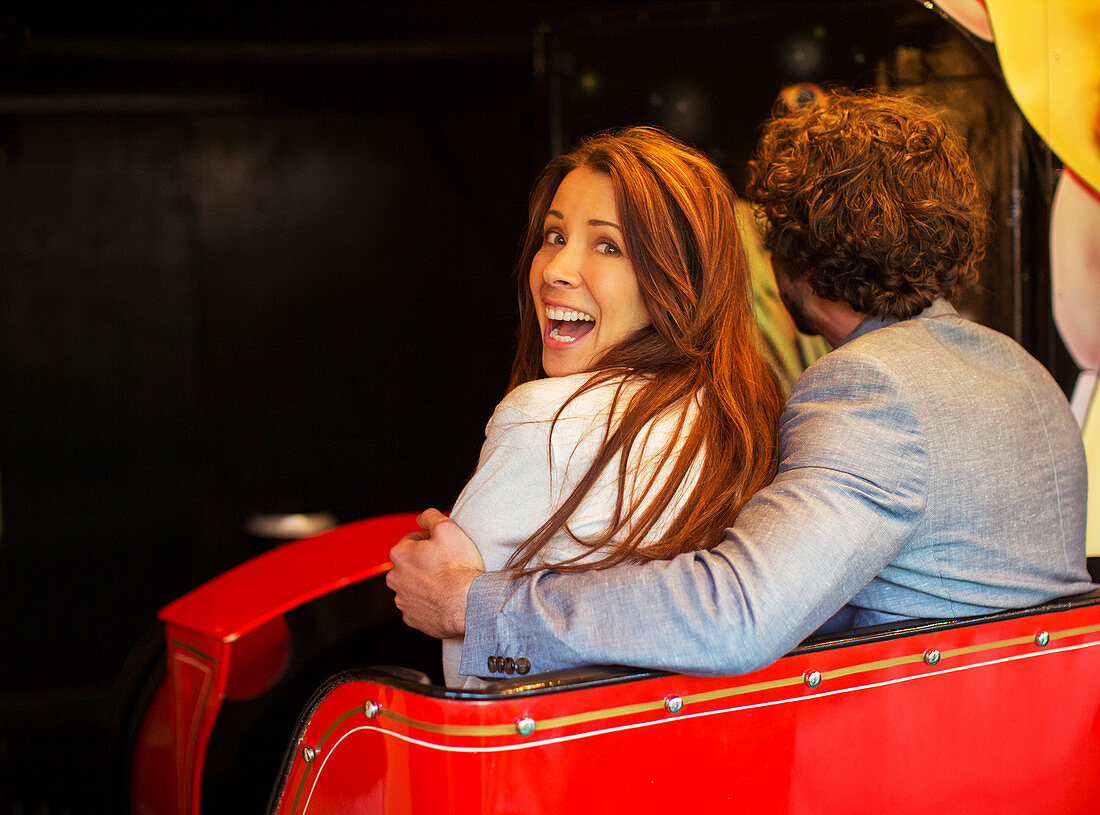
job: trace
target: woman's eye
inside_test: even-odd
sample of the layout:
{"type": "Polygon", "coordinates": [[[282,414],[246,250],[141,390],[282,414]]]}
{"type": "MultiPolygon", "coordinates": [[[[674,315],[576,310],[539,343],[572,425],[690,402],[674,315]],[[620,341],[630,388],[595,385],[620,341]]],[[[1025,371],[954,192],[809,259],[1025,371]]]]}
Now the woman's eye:
{"type": "Polygon", "coordinates": [[[553,229],[544,231],[543,238],[544,243],[555,245],[563,245],[565,242],[565,237],[559,232],[553,229]]]}
{"type": "Polygon", "coordinates": [[[617,245],[609,241],[602,241],[599,245],[601,253],[611,256],[617,256],[623,254],[617,245]]]}

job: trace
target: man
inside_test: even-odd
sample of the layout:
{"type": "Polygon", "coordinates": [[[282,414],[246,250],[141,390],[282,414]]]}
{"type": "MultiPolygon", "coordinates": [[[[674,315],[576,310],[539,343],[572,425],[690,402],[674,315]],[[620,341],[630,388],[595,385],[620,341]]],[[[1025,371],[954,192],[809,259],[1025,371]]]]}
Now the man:
{"type": "Polygon", "coordinates": [[[577,574],[541,573],[514,581],[508,572],[482,574],[476,549],[455,524],[433,509],[420,516],[425,532],[411,535],[393,548],[389,583],[408,623],[438,637],[466,634],[462,672],[490,678],[588,664],[623,664],[705,674],[737,674],[769,664],[811,633],[903,619],[956,617],[1030,605],[1091,589],[1084,558],[1084,457],[1078,430],[1061,391],[1042,367],[1010,339],[960,317],[950,304],[982,256],[987,216],[962,139],[911,99],[835,93],[814,108],[778,113],[767,124],[751,166],[749,196],[763,213],[782,299],[801,330],[821,334],[836,348],[809,368],[795,385],[781,421],[779,471],[773,483],[752,498],[716,549],[577,574]]]}

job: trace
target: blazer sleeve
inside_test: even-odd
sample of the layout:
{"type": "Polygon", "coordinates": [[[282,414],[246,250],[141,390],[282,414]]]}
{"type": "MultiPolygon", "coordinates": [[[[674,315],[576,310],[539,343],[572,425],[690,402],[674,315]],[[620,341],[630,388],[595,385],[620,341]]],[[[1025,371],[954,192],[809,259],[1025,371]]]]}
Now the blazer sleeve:
{"type": "Polygon", "coordinates": [[[526,657],[533,673],[588,664],[616,664],[716,675],[744,673],[775,661],[829,619],[901,551],[921,521],[925,507],[929,463],[918,417],[897,378],[879,360],[839,350],[818,361],[801,377],[784,412],[780,432],[781,461],[776,479],[748,503],[720,544],[710,551],[686,553],[672,559],[572,574],[540,573],[516,582],[506,574],[489,572],[475,580],[468,597],[463,672],[485,676],[488,656],[526,657]]]}

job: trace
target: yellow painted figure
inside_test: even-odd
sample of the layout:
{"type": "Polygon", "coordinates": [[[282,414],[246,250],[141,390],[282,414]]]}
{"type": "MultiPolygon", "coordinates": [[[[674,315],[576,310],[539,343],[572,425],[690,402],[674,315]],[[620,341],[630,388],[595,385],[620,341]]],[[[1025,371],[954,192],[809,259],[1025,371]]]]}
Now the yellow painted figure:
{"type": "Polygon", "coordinates": [[[994,42],[1008,89],[1031,126],[1064,164],[1052,205],[1050,250],[1053,315],[1059,334],[1081,371],[1073,399],[1075,413],[1082,424],[1089,474],[1087,551],[1090,556],[1100,556],[1100,408],[1096,385],[1100,361],[1100,4],[1095,0],[936,0],[941,9],[977,36],[994,42]]]}

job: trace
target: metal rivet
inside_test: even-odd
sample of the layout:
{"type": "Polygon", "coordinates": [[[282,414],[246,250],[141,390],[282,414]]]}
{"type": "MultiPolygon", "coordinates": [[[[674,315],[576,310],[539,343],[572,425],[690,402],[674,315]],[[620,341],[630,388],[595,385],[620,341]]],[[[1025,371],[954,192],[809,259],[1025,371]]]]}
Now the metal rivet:
{"type": "Polygon", "coordinates": [[[665,698],[665,707],[668,712],[673,713],[679,712],[683,706],[683,701],[681,697],[677,696],[671,696],[665,698]]]}
{"type": "Polygon", "coordinates": [[[312,763],[316,756],[316,752],[314,748],[308,745],[303,748],[302,753],[303,760],[307,763],[312,763]]]}
{"type": "Polygon", "coordinates": [[[1041,631],[1035,635],[1035,642],[1037,646],[1044,647],[1048,645],[1050,641],[1050,636],[1048,632],[1044,631],[1041,631]]]}
{"type": "Polygon", "coordinates": [[[822,679],[821,672],[814,670],[812,671],[807,671],[804,675],[804,681],[807,686],[813,688],[817,687],[820,683],[822,679]]]}
{"type": "Polygon", "coordinates": [[[527,736],[534,732],[536,725],[534,720],[530,717],[526,717],[516,721],[516,728],[518,733],[523,736],[527,736]]]}
{"type": "Polygon", "coordinates": [[[364,705],[364,712],[367,717],[373,719],[381,712],[381,705],[373,700],[368,700],[364,705]]]}
{"type": "Polygon", "coordinates": [[[934,666],[940,661],[941,655],[939,651],[935,649],[929,649],[924,652],[924,661],[930,666],[934,666]]]}

